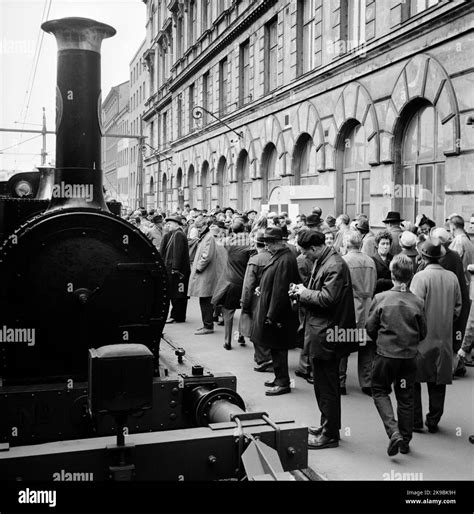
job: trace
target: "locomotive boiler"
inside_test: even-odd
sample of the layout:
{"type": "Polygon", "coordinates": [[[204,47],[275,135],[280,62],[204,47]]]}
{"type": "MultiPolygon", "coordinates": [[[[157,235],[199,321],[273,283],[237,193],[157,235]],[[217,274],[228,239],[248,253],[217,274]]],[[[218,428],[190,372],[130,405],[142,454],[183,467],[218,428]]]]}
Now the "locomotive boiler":
{"type": "Polygon", "coordinates": [[[58,48],[56,103],[56,161],[48,208],[16,227],[1,244],[0,258],[0,448],[0,479],[53,480],[61,469],[63,477],[87,471],[97,480],[157,480],[241,478],[246,470],[271,469],[272,479],[307,465],[307,428],[289,420],[274,422],[263,412],[246,412],[244,401],[237,392],[237,378],[229,373],[213,373],[183,357],[183,351],[161,337],[169,306],[168,280],[163,262],[154,245],[136,228],[109,211],[103,196],[101,161],[101,130],[100,49],[103,40],[116,34],[111,26],[84,18],[68,18],[45,22],[41,28],[56,37],[58,48]],[[268,466],[256,465],[263,459],[268,466]]]}

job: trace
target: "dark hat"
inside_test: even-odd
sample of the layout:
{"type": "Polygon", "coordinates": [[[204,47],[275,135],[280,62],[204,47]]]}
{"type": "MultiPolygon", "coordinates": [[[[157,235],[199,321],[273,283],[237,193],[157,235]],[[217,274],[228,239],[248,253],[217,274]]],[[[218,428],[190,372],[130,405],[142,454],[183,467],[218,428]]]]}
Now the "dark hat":
{"type": "Polygon", "coordinates": [[[306,223],[308,227],[321,225],[319,224],[321,223],[321,219],[319,215],[312,214],[308,216],[307,215],[306,223]]]}
{"type": "Polygon", "coordinates": [[[432,228],[436,226],[436,223],[432,220],[427,217],[428,216],[423,215],[421,219],[420,218],[419,226],[426,224],[430,227],[428,228],[432,228]]]}
{"type": "Polygon", "coordinates": [[[332,215],[328,215],[325,220],[328,225],[330,226],[334,226],[336,221],[336,217],[335,219],[332,215]]]}
{"type": "Polygon", "coordinates": [[[183,218],[180,216],[176,215],[172,215],[165,218],[165,220],[166,222],[171,221],[178,223],[179,225],[183,225],[183,218]]]}
{"type": "Polygon", "coordinates": [[[430,258],[435,259],[439,259],[445,255],[446,251],[444,247],[439,240],[435,242],[431,239],[427,239],[423,244],[420,251],[421,255],[430,258]]]}
{"type": "Polygon", "coordinates": [[[382,220],[383,223],[396,222],[401,222],[405,220],[401,218],[400,217],[400,213],[395,211],[390,211],[387,216],[386,219],[382,220]]]}
{"type": "Polygon", "coordinates": [[[244,213],[248,216],[249,214],[253,212],[253,213],[258,214],[258,211],[254,209],[251,209],[247,211],[244,213]]]}
{"type": "Polygon", "coordinates": [[[322,232],[309,230],[305,230],[298,234],[297,243],[299,246],[305,249],[309,248],[311,246],[320,246],[325,244],[325,237],[322,232]]]}
{"type": "Polygon", "coordinates": [[[235,210],[233,208],[229,207],[225,207],[223,210],[225,214],[225,211],[230,210],[232,211],[232,214],[235,214],[235,210]]]}
{"type": "Polygon", "coordinates": [[[370,227],[368,219],[364,218],[360,218],[356,223],[356,225],[355,225],[358,230],[362,232],[368,232],[370,231],[370,227]]]}
{"type": "Polygon", "coordinates": [[[272,226],[265,229],[265,231],[264,235],[262,239],[265,241],[269,241],[282,240],[286,239],[288,238],[284,237],[283,229],[280,227],[276,226],[272,226]]]}
{"type": "Polygon", "coordinates": [[[160,214],[156,214],[151,217],[151,221],[154,223],[159,223],[163,221],[163,216],[160,214]]]}

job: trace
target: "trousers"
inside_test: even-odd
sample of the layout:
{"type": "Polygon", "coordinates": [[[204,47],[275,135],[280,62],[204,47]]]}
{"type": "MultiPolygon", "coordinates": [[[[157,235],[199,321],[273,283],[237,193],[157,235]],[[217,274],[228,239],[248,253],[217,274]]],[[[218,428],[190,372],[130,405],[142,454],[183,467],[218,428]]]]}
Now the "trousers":
{"type": "Polygon", "coordinates": [[[321,425],[323,428],[323,432],[327,437],[339,439],[339,431],[341,427],[341,400],[339,388],[339,369],[340,359],[334,357],[333,359],[325,360],[314,358],[312,361],[312,365],[314,381],[314,389],[317,402],[321,415],[321,425]]]}
{"type": "Polygon", "coordinates": [[[398,359],[386,357],[376,354],[373,362],[372,385],[372,396],[376,407],[384,425],[387,434],[389,439],[394,432],[399,431],[406,443],[412,439],[414,412],[414,386],[416,374],[416,359],[398,359]],[[397,402],[397,412],[398,424],[395,418],[391,400],[389,396],[392,390],[392,384],[394,389],[397,402]]]}
{"type": "MultiPolygon", "coordinates": [[[[446,384],[438,384],[427,382],[429,401],[429,409],[426,418],[427,425],[434,426],[438,425],[444,410],[444,406],[446,389],[446,384]]],[[[423,427],[422,399],[421,398],[421,383],[415,383],[414,390],[414,426],[423,427]]]]}

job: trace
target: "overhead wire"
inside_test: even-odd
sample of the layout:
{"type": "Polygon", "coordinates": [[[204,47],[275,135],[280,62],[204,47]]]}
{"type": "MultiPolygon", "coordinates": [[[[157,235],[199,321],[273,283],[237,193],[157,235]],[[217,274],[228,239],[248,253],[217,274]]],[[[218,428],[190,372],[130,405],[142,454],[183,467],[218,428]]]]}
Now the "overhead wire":
{"type": "MultiPolygon", "coordinates": [[[[22,128],[25,126],[31,99],[31,95],[33,90],[40,57],[44,36],[44,31],[40,28],[38,33],[37,40],[36,48],[33,65],[33,72],[30,86],[30,78],[27,84],[27,89],[25,93],[25,98],[28,94],[26,105],[25,112],[23,117],[22,128]],[[39,39],[39,45],[38,42],[38,37],[39,39]]],[[[42,19],[41,24],[48,19],[52,3],[53,0],[46,0],[43,8],[42,19]]],[[[31,72],[30,75],[31,78],[31,72]]],[[[20,116],[21,119],[21,113],[20,116]]],[[[15,163],[16,166],[16,160],[15,163]]]]}

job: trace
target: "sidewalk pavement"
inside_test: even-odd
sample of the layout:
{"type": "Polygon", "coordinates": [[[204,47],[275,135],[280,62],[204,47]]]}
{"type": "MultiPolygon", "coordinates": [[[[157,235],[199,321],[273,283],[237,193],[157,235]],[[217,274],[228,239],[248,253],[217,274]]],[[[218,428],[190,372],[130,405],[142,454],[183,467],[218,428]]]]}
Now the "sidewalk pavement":
{"type": "MultiPolygon", "coordinates": [[[[445,409],[437,434],[415,433],[412,441],[410,454],[390,457],[386,453],[388,439],[372,399],[361,392],[357,381],[357,358],[354,354],[349,358],[347,385],[347,396],[342,396],[342,418],[341,441],[338,448],[321,450],[309,450],[309,465],[321,478],[331,480],[383,480],[396,479],[419,480],[474,480],[473,445],[468,442],[469,435],[474,434],[473,370],[469,367],[467,376],[454,381],[447,389],[445,409]]],[[[215,325],[215,334],[195,336],[194,332],[202,326],[198,299],[190,298],[188,306],[187,322],[165,325],[165,337],[185,349],[187,359],[212,371],[234,373],[237,378],[237,390],[244,400],[248,411],[265,410],[273,419],[292,419],[305,425],[319,425],[320,415],[312,385],[293,374],[298,364],[300,349],[289,350],[290,375],[296,384],[290,394],[273,397],[265,396],[264,381],[273,378],[273,373],[254,372],[253,346],[249,341],[245,347],[233,341],[231,351],[224,350],[224,327],[215,325]]],[[[424,414],[428,404],[426,385],[422,384],[424,414]]],[[[236,311],[234,331],[238,330],[239,311],[236,311]]]]}

